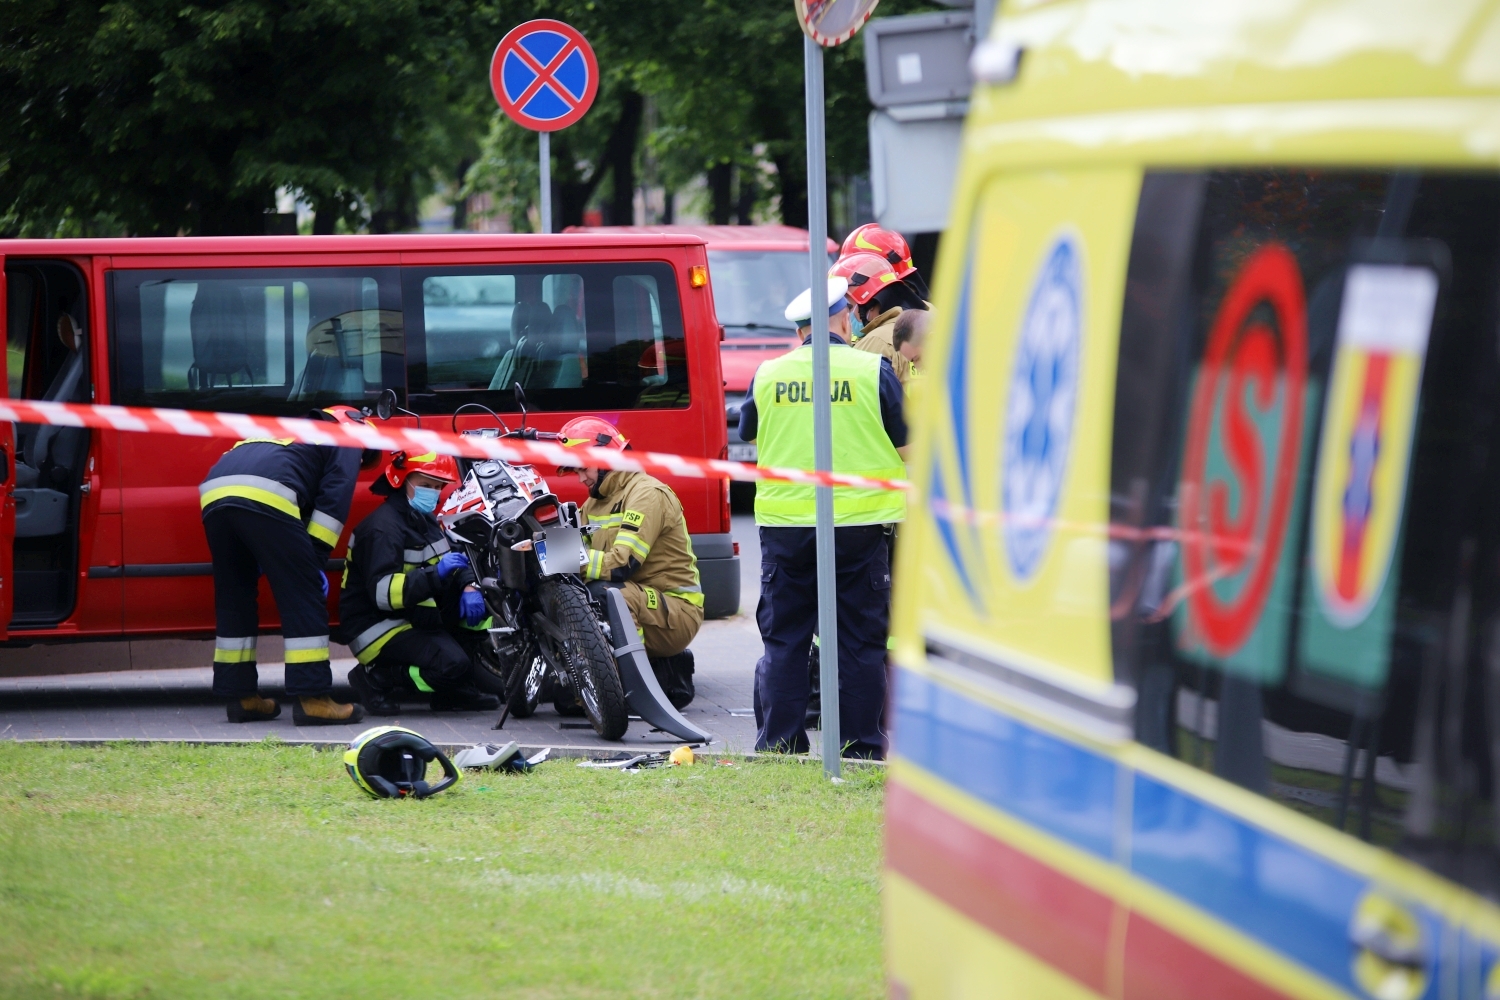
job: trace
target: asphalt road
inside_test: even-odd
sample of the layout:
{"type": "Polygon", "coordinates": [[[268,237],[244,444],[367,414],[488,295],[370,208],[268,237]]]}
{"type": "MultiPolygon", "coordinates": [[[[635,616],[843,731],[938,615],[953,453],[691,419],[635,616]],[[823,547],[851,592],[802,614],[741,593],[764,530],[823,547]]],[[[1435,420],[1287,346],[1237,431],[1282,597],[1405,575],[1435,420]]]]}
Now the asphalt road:
{"type": "MultiPolygon", "coordinates": [[[[676,739],[633,720],[622,744],[598,740],[585,720],[560,717],[546,704],[529,720],[508,720],[502,732],[493,731],[497,713],[436,713],[415,705],[396,719],[372,719],[355,726],[294,727],[287,705],[281,718],[267,723],[229,724],[222,702],[211,694],[211,642],[161,641],[80,644],[0,651],[0,738],[73,740],[152,739],[207,741],[259,740],[271,735],[288,742],[345,742],[371,724],[402,724],[438,743],[455,745],[513,739],[528,747],[573,747],[593,749],[641,749],[676,745],[676,739]],[[45,670],[46,676],[16,676],[45,670]]],[[[752,677],[762,647],[752,618],[759,591],[759,546],[751,517],[735,516],[734,537],[741,545],[741,613],[733,618],[705,623],[694,643],[697,697],[683,714],[717,736],[716,745],[729,752],[747,751],[753,746],[752,677]]],[[[284,691],[281,663],[261,663],[261,692],[275,698],[284,691]]],[[[345,678],[354,661],[346,653],[333,662],[337,695],[349,696],[345,678]]],[[[280,642],[262,639],[262,655],[270,656],[280,642]]]]}

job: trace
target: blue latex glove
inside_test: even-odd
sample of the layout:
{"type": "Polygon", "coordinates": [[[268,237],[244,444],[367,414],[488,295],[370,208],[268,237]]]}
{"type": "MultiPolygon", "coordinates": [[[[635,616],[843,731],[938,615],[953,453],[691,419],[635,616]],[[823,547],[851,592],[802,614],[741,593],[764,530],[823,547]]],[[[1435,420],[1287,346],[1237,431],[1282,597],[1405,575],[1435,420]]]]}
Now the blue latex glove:
{"type": "Polygon", "coordinates": [[[437,569],[439,580],[444,581],[456,570],[460,568],[467,568],[471,565],[466,555],[456,552],[450,552],[443,555],[437,563],[437,569]]]}
{"type": "Polygon", "coordinates": [[[465,589],[461,594],[459,603],[461,619],[466,626],[473,627],[481,623],[488,615],[487,609],[482,596],[477,590],[465,589]]]}
{"type": "Polygon", "coordinates": [[[327,574],[320,572],[319,576],[322,594],[323,599],[326,601],[329,595],[329,584],[327,574]]]}

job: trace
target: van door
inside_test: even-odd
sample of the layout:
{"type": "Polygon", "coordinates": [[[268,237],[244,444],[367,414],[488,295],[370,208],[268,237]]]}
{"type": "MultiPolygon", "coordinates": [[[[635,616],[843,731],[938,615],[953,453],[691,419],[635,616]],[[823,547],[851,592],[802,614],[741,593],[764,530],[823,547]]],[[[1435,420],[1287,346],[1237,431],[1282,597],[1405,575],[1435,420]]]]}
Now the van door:
{"type": "MultiPolygon", "coordinates": [[[[13,459],[13,424],[0,421],[0,640],[8,639],[8,628],[13,606],[12,594],[13,588],[13,545],[15,526],[13,459]]],[[[10,396],[7,360],[9,344],[8,310],[4,266],[5,256],[0,253],[0,340],[4,340],[7,346],[6,354],[0,354],[0,393],[10,396]]]]}
{"type": "MultiPolygon", "coordinates": [[[[109,281],[114,304],[115,404],[300,417],[329,404],[366,405],[386,387],[404,389],[399,282],[394,268],[367,266],[324,267],[293,265],[271,268],[216,266],[212,257],[193,268],[131,268],[129,259],[116,257],[109,281]]],[[[214,627],[212,564],[200,517],[198,486],[230,445],[224,440],[127,434],[120,436],[125,630],[132,633],[211,632],[214,627]]],[[[372,508],[377,499],[359,488],[350,517],[351,526],[372,508]]],[[[266,588],[260,602],[262,628],[276,628],[275,604],[266,588]]]]}

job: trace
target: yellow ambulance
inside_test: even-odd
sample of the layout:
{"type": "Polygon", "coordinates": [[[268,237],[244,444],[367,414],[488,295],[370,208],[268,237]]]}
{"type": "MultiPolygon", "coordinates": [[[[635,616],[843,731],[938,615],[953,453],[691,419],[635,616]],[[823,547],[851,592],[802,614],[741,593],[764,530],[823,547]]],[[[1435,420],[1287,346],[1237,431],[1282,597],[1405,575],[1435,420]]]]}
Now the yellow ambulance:
{"type": "Polygon", "coordinates": [[[898,550],[885,903],[891,997],[1500,999],[1500,296],[1500,2],[1482,0],[1006,0],[974,63],[978,73],[951,218],[936,272],[936,310],[909,469],[918,492],[898,550]]]}

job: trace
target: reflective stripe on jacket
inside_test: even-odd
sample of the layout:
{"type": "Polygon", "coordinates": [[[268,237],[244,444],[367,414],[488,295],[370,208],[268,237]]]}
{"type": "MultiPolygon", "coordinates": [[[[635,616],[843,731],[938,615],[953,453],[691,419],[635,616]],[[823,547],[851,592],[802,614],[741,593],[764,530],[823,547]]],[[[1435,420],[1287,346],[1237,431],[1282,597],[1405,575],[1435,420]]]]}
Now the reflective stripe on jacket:
{"type": "Polygon", "coordinates": [[[312,540],[327,550],[336,547],[349,511],[359,466],[358,450],[305,444],[288,439],[249,439],[236,443],[213,467],[200,488],[200,506],[204,514],[219,506],[239,506],[263,512],[271,511],[301,522],[312,540]]]}
{"type": "Polygon", "coordinates": [[[403,490],[392,494],[352,532],[339,599],[340,624],[334,636],[348,644],[360,662],[370,663],[394,634],[414,626],[442,627],[442,605],[455,604],[461,587],[475,580],[471,569],[458,569],[445,582],[438,579],[436,564],[451,548],[434,517],[411,508],[403,490]]]}
{"type": "Polygon", "coordinates": [[[628,580],[703,607],[703,596],[697,566],[680,501],[667,485],[644,473],[612,471],[605,474],[582,509],[588,524],[595,526],[584,572],[586,579],[604,579],[618,583],[628,580]]]}

